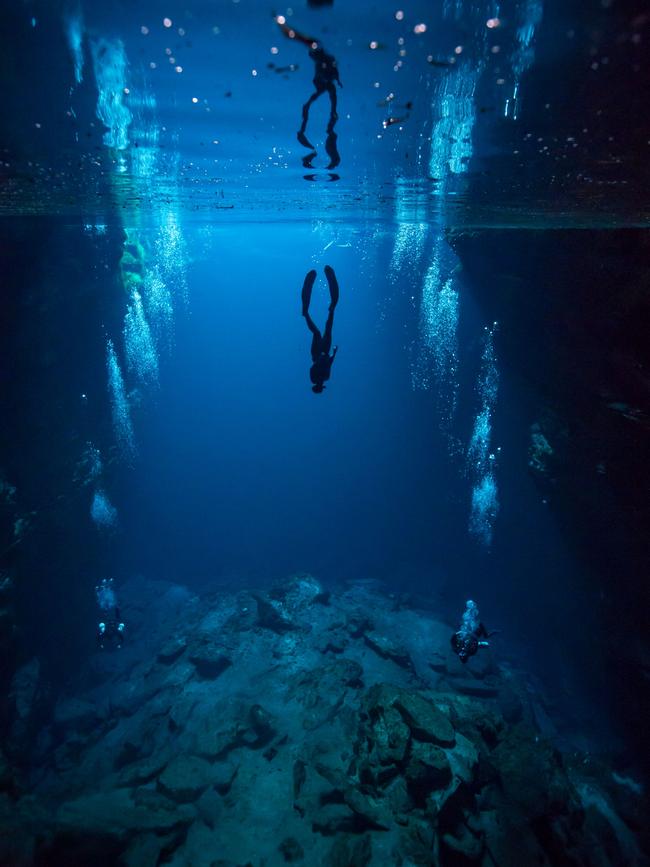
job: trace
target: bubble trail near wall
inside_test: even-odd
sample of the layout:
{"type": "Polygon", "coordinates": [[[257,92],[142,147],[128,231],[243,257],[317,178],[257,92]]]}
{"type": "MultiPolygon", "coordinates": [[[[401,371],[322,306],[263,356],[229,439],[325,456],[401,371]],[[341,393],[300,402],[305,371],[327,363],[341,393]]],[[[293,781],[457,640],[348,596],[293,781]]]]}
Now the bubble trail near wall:
{"type": "Polygon", "coordinates": [[[494,525],[499,509],[498,491],[495,473],[496,469],[496,453],[491,450],[493,414],[498,394],[498,372],[494,347],[494,334],[496,323],[492,327],[485,329],[485,341],[477,383],[477,391],[480,401],[480,408],[476,416],[467,453],[468,472],[474,481],[471,497],[471,506],[469,522],[469,533],[488,549],[491,545],[494,525]]]}
{"type": "Polygon", "coordinates": [[[108,339],[107,344],[107,363],[108,387],[111,404],[113,427],[118,447],[125,458],[132,459],[135,455],[136,449],[129,402],[126,394],[122,372],[117,358],[112,340],[108,339]]]}
{"type": "Polygon", "coordinates": [[[151,332],[145,313],[141,297],[138,292],[134,291],[125,315],[124,336],[128,371],[135,376],[139,383],[146,386],[157,385],[159,369],[158,358],[151,332]]]}

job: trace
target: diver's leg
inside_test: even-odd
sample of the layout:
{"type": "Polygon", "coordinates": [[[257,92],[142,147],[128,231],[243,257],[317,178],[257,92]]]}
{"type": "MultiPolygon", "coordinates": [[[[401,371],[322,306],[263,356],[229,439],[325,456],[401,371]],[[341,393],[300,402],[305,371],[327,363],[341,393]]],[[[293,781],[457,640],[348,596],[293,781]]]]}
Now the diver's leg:
{"type": "Polygon", "coordinates": [[[329,133],[333,132],[338,119],[337,106],[338,95],[334,83],[328,83],[327,89],[330,99],[330,116],[328,124],[327,131],[329,133]]]}
{"type": "Polygon", "coordinates": [[[340,155],[338,151],[337,142],[338,137],[335,131],[336,123],[338,119],[337,108],[337,95],[335,86],[332,82],[327,88],[330,99],[330,116],[327,128],[327,136],[325,144],[325,148],[326,152],[330,158],[330,162],[327,168],[330,169],[336,168],[341,162],[340,155]]]}
{"type": "Polygon", "coordinates": [[[313,334],[311,346],[311,351],[312,361],[316,361],[324,350],[323,345],[323,338],[319,330],[308,317],[308,325],[313,334]]]}
{"type": "Polygon", "coordinates": [[[334,309],[338,303],[339,299],[339,285],[334,270],[331,266],[327,265],[324,269],[329,288],[330,296],[330,310],[334,309]]]}
{"type": "Polygon", "coordinates": [[[334,316],[334,308],[330,306],[330,311],[328,315],[324,332],[321,342],[321,350],[325,355],[330,353],[332,342],[332,335],[334,316]]]}
{"type": "Polygon", "coordinates": [[[304,146],[313,149],[315,148],[306,137],[305,132],[309,117],[309,111],[314,101],[322,94],[323,90],[317,87],[315,91],[309,98],[302,108],[302,123],[297,135],[298,141],[304,146]]]}
{"type": "Polygon", "coordinates": [[[302,316],[308,316],[308,310],[310,305],[313,286],[317,275],[316,271],[312,269],[307,274],[305,278],[301,292],[302,304],[302,316]]]}

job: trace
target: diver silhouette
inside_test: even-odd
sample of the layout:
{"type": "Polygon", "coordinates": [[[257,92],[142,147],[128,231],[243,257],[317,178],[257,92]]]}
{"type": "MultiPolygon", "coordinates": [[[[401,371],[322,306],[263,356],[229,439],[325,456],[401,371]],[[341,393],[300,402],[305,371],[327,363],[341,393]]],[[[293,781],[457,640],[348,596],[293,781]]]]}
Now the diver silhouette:
{"type": "Polygon", "coordinates": [[[302,314],[312,335],[311,353],[312,363],[310,374],[313,393],[322,393],[325,388],[324,382],[330,378],[332,364],[339,348],[334,346],[334,351],[330,354],[335,309],[339,299],[339,287],[334,270],[329,266],[325,266],[325,275],[329,286],[330,298],[329,312],[323,335],[313,321],[309,312],[313,286],[317,275],[315,270],[308,271],[303,284],[301,295],[302,299],[302,314]]]}
{"type": "Polygon", "coordinates": [[[337,135],[335,129],[338,118],[336,84],[342,88],[336,60],[333,55],[326,52],[320,40],[305,35],[286,24],[283,16],[277,16],[276,21],[287,38],[297,40],[305,45],[309,46],[309,56],[314,62],[315,69],[313,82],[315,90],[302,107],[302,122],[297,135],[298,142],[312,151],[302,159],[304,168],[312,168],[312,162],[317,154],[315,147],[307,138],[306,131],[311,106],[322,94],[328,93],[330,101],[330,113],[326,131],[325,150],[330,159],[327,170],[337,168],[341,161],[337,146],[337,135]]]}

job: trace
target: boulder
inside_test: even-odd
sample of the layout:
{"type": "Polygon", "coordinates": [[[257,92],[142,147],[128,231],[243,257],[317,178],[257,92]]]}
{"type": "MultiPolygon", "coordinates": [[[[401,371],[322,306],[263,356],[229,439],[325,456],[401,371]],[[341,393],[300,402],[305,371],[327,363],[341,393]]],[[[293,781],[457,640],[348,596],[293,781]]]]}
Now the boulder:
{"type": "Polygon", "coordinates": [[[447,751],[447,755],[454,777],[466,783],[470,783],[474,780],[477,770],[479,762],[479,754],[474,744],[467,738],[458,732],[456,734],[456,743],[454,748],[447,751]]]}
{"type": "Polygon", "coordinates": [[[257,604],[257,624],[262,627],[270,630],[279,634],[283,634],[298,628],[297,624],[294,623],[283,608],[280,603],[271,600],[258,593],[252,594],[257,604]]]}
{"type": "Polygon", "coordinates": [[[395,700],[394,705],[401,714],[415,739],[447,747],[453,746],[455,742],[455,734],[451,722],[435,705],[435,704],[418,693],[402,690],[395,700]]]}
{"type": "Polygon", "coordinates": [[[281,602],[288,612],[296,614],[316,603],[328,605],[331,593],[324,590],[319,581],[308,573],[298,573],[274,585],[271,589],[269,595],[272,599],[281,602]]]}
{"type": "Polygon", "coordinates": [[[201,720],[196,730],[193,749],[197,755],[210,760],[221,759],[234,749],[242,745],[242,728],[234,723],[224,727],[220,727],[218,715],[209,715],[201,720]]]}
{"type": "Polygon", "coordinates": [[[554,811],[565,813],[574,805],[578,804],[578,797],[562,766],[559,755],[550,744],[526,734],[514,730],[492,751],[490,757],[499,772],[503,795],[509,804],[513,805],[532,820],[554,811]]]}
{"type": "Polygon", "coordinates": [[[122,857],[122,862],[125,867],[157,867],[159,861],[160,855],[165,843],[164,838],[152,833],[137,836],[130,845],[122,857]]]}
{"type": "Polygon", "coordinates": [[[328,766],[321,762],[316,762],[315,769],[332,787],[332,791],[343,800],[357,818],[360,827],[376,830],[388,830],[387,819],[379,803],[370,796],[361,791],[351,784],[350,780],[340,770],[328,766]]]}
{"type": "Polygon", "coordinates": [[[119,788],[106,792],[92,793],[64,803],[59,808],[56,814],[56,825],[60,832],[79,836],[99,834],[121,838],[126,838],[137,832],[150,832],[162,833],[183,825],[189,825],[194,818],[194,811],[188,806],[172,804],[164,797],[153,791],[140,790],[141,796],[137,792],[133,797],[129,791],[119,788]]]}
{"type": "Polygon", "coordinates": [[[373,630],[374,624],[366,614],[359,610],[348,615],[345,627],[349,635],[353,638],[360,638],[364,636],[366,632],[373,630]]]}
{"type": "Polygon", "coordinates": [[[382,658],[390,660],[399,666],[410,671],[415,671],[412,660],[407,650],[402,646],[392,641],[386,637],[375,631],[364,632],[363,637],[366,645],[382,658]]]}
{"type": "Polygon", "coordinates": [[[223,761],[215,763],[212,767],[212,775],[211,784],[213,788],[219,795],[223,796],[227,794],[230,790],[239,770],[239,766],[230,761],[223,761]]]}
{"type": "Polygon", "coordinates": [[[439,747],[430,743],[419,743],[414,740],[409,762],[406,768],[405,775],[409,792],[417,804],[424,805],[427,796],[433,791],[446,788],[452,779],[452,773],[449,761],[445,752],[439,747]]]}
{"type": "Polygon", "coordinates": [[[313,831],[324,836],[330,836],[343,833],[349,833],[357,831],[358,827],[358,822],[355,815],[345,803],[325,803],[316,810],[311,816],[311,826],[313,831]]]}
{"type": "Polygon", "coordinates": [[[187,641],[185,637],[181,636],[173,636],[167,639],[159,651],[157,657],[158,661],[165,665],[169,665],[176,661],[183,654],[187,647],[187,641]]]}
{"type": "Polygon", "coordinates": [[[32,715],[38,694],[40,679],[40,661],[35,657],[16,671],[11,682],[9,698],[13,705],[16,718],[23,723],[32,715]]]}
{"type": "Polygon", "coordinates": [[[278,849],[282,855],[285,861],[290,863],[299,861],[304,858],[304,850],[298,841],[293,837],[287,837],[279,844],[278,849]]]}
{"type": "Polygon", "coordinates": [[[387,707],[374,721],[370,727],[369,735],[372,741],[373,754],[380,765],[394,765],[401,766],[405,760],[410,741],[410,731],[398,710],[393,707],[387,707]]]}
{"type": "Polygon", "coordinates": [[[346,835],[338,838],[334,843],[326,859],[326,864],[330,867],[366,867],[372,861],[372,845],[370,836],[367,834],[360,838],[357,838],[346,835]]]}
{"type": "Polygon", "coordinates": [[[223,646],[215,642],[208,636],[202,636],[191,645],[189,652],[189,660],[194,666],[199,677],[203,679],[214,680],[232,664],[232,660],[225,652],[223,646]]]}
{"type": "Polygon", "coordinates": [[[148,757],[122,768],[117,778],[117,783],[118,787],[133,787],[147,784],[162,772],[170,757],[170,752],[165,751],[155,751],[148,757]]]}
{"type": "Polygon", "coordinates": [[[102,715],[99,708],[93,703],[79,699],[73,698],[57,702],[55,710],[53,724],[60,734],[71,732],[80,733],[86,733],[95,728],[102,719],[102,715]]]}
{"type": "Polygon", "coordinates": [[[255,736],[256,741],[254,746],[262,746],[269,742],[275,734],[271,715],[259,704],[255,704],[250,709],[248,717],[251,729],[255,736]]]}
{"type": "Polygon", "coordinates": [[[515,725],[523,719],[523,704],[518,694],[512,689],[508,687],[504,687],[500,689],[498,697],[498,708],[505,721],[511,725],[515,725]]]}
{"type": "Polygon", "coordinates": [[[499,681],[492,676],[487,676],[483,679],[473,679],[452,677],[448,678],[449,685],[452,690],[461,694],[474,697],[487,698],[493,698],[497,696],[499,692],[499,681]]]}
{"type": "Polygon", "coordinates": [[[401,825],[408,825],[408,816],[413,810],[415,806],[414,802],[409,793],[406,782],[403,777],[399,776],[389,785],[385,791],[385,795],[391,811],[396,822],[401,825]]]}
{"type": "Polygon", "coordinates": [[[158,787],[160,791],[172,800],[178,803],[183,803],[195,800],[206,787],[212,782],[213,776],[211,764],[195,756],[181,755],[172,760],[165,768],[158,778],[158,787]]]}
{"type": "Polygon", "coordinates": [[[444,833],[441,837],[441,849],[445,856],[444,863],[459,865],[481,864],[485,851],[485,838],[483,834],[474,833],[462,823],[459,823],[454,833],[444,833]]]}

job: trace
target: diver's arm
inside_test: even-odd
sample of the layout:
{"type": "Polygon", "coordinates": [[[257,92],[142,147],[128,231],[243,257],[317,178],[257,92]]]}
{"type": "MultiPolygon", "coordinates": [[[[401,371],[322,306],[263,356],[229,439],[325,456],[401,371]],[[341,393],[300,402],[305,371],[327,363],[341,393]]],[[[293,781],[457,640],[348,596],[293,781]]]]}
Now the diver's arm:
{"type": "Polygon", "coordinates": [[[331,357],[332,363],[334,359],[335,358],[338,351],[338,346],[335,346],[331,357]]]}
{"type": "Polygon", "coordinates": [[[314,43],[318,43],[318,40],[301,33],[285,23],[281,23],[276,16],[276,22],[282,31],[287,38],[294,39],[302,43],[311,47],[314,43]]]}

